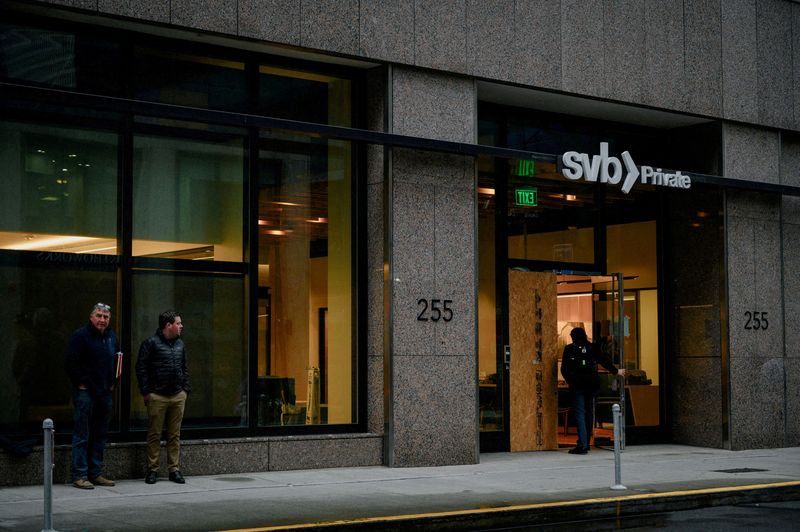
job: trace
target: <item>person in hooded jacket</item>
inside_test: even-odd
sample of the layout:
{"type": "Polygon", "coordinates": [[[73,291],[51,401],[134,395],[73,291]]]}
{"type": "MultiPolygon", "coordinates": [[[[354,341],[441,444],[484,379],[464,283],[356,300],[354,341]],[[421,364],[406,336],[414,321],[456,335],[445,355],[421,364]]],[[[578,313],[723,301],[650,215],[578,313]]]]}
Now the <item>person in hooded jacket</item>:
{"type": "Polygon", "coordinates": [[[72,438],[71,476],[74,486],[81,489],[94,489],[94,485],[115,486],[114,481],[102,475],[104,452],[112,410],[113,398],[112,394],[116,378],[117,355],[120,351],[117,337],[110,327],[111,307],[103,303],[96,303],[91,310],[88,323],[73,332],[70,338],[65,359],[65,368],[70,381],[74,408],[74,422],[72,438]]]}
{"type": "Polygon", "coordinates": [[[565,347],[562,358],[561,373],[568,385],[573,399],[573,407],[578,433],[577,446],[569,450],[569,454],[587,454],[594,422],[593,415],[594,398],[599,388],[599,378],[597,372],[598,363],[614,375],[624,376],[625,370],[616,368],[610,360],[596,346],[589,342],[585,329],[576,326],[569,332],[572,342],[565,347]]]}
{"type": "Polygon", "coordinates": [[[181,484],[186,482],[179,469],[180,439],[180,432],[187,395],[190,389],[184,342],[181,338],[183,323],[180,314],[172,309],[159,314],[159,327],[153,335],[142,342],[136,364],[136,371],[139,389],[147,408],[149,421],[147,440],[147,474],[144,481],[148,484],[154,484],[157,480],[161,434],[166,420],[167,463],[169,474],[169,480],[181,484]]]}

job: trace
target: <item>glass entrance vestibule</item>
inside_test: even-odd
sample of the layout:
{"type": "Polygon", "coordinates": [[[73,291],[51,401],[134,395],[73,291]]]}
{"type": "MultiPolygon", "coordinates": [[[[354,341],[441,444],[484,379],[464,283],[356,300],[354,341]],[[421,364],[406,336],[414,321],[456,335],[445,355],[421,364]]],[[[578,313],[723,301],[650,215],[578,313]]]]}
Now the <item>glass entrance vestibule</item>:
{"type": "Polygon", "coordinates": [[[726,324],[724,188],[713,183],[722,172],[722,139],[720,123],[681,116],[667,122],[656,116],[633,123],[615,122],[616,112],[598,113],[606,119],[572,115],[568,106],[546,110],[479,103],[478,143],[500,149],[478,159],[478,340],[481,449],[485,451],[545,448],[574,444],[576,433],[568,391],[558,369],[572,327],[579,326],[628,373],[624,383],[601,371],[594,432],[599,444],[611,436],[611,403],[621,403],[627,444],[683,440],[693,414],[677,399],[679,390],[708,380],[715,389],[714,375],[685,372],[697,360],[724,360],[726,324]],[[513,348],[516,322],[532,334],[521,350],[513,348]],[[534,367],[533,381],[518,380],[514,370],[517,365],[534,367]],[[538,428],[528,436],[518,434],[521,419],[534,419],[538,428]],[[534,300],[533,308],[517,307],[516,298],[534,300]],[[527,156],[500,153],[503,149],[527,151],[527,156]]]}
{"type": "Polygon", "coordinates": [[[628,199],[596,186],[570,183],[556,175],[554,165],[543,162],[534,176],[518,175],[519,162],[486,158],[480,162],[479,209],[479,399],[481,434],[484,449],[534,450],[574,444],[577,433],[570,406],[570,397],[560,372],[561,356],[573,327],[584,327],[589,338],[608,353],[615,366],[627,368],[629,377],[624,387],[608,373],[601,371],[596,410],[596,442],[610,436],[611,406],[615,401],[623,405],[632,437],[663,438],[662,341],[659,223],[663,200],[655,190],[639,190],[628,199]],[[520,189],[536,196],[535,202],[520,202],[520,189]]]}

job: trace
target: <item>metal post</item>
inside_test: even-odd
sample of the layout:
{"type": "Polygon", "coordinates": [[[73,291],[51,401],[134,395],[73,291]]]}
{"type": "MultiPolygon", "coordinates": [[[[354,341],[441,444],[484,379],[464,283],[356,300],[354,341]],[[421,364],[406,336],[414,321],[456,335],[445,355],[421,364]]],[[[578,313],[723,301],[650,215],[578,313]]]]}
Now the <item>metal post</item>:
{"type": "MultiPolygon", "coordinates": [[[[624,350],[625,326],[624,295],[624,275],[620,272],[618,275],[618,332],[619,362],[619,368],[625,369],[625,348],[624,350]]],[[[624,378],[620,378],[618,383],[620,387],[620,398],[621,412],[619,422],[615,421],[615,428],[618,424],[620,428],[619,438],[615,437],[615,441],[619,440],[621,449],[625,450],[626,441],[625,437],[626,431],[625,405],[626,399],[625,383],[624,378]]]]}
{"type": "Polygon", "coordinates": [[[54,531],[52,521],[52,496],[53,474],[54,465],[53,456],[54,441],[53,437],[54,433],[54,423],[49,417],[43,421],[44,443],[43,459],[44,475],[44,525],[43,532],[49,532],[54,531]]]}
{"type": "Polygon", "coordinates": [[[621,427],[620,428],[621,413],[620,404],[614,404],[612,407],[613,412],[614,430],[614,444],[615,482],[610,489],[615,490],[624,490],[628,489],[621,483],[621,459],[620,452],[621,446],[620,437],[621,427]]]}

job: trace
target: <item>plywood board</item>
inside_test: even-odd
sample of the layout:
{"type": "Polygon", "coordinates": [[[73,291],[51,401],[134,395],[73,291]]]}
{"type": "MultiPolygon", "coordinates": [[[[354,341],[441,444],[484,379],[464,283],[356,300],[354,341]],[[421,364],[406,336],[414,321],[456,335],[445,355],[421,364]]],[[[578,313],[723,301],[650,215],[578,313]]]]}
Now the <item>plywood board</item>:
{"type": "Polygon", "coordinates": [[[557,351],[557,295],[555,274],[534,272],[509,271],[509,326],[511,355],[509,385],[510,389],[510,451],[552,450],[557,448],[557,362],[560,355],[557,351]]]}

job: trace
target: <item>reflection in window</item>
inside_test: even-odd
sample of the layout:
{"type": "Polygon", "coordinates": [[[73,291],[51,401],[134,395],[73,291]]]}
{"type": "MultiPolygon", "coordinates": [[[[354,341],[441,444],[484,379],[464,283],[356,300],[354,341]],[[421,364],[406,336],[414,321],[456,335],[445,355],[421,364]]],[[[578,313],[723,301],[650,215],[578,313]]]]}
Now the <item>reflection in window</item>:
{"type": "Polygon", "coordinates": [[[109,133],[73,128],[6,122],[0,122],[0,166],[4,174],[0,182],[0,249],[51,251],[76,253],[116,254],[117,247],[117,135],[109,133]]]}
{"type": "MultiPolygon", "coordinates": [[[[181,315],[184,326],[182,337],[185,343],[191,390],[184,415],[183,427],[230,427],[247,426],[247,331],[245,315],[244,280],[241,275],[189,274],[160,271],[136,271],[133,280],[132,323],[132,348],[135,352],[131,362],[134,368],[139,344],[157,331],[159,314],[168,309],[176,309],[181,315]]],[[[147,429],[147,414],[135,377],[131,379],[131,428],[136,429],[147,429]]]]}
{"type": "Polygon", "coordinates": [[[479,364],[479,416],[480,430],[484,432],[495,431],[502,431],[504,426],[503,411],[503,377],[502,366],[499,362],[497,350],[497,312],[495,253],[495,219],[496,215],[495,196],[495,158],[481,157],[478,161],[479,172],[478,197],[478,255],[479,273],[478,296],[478,342],[479,364]]]}
{"type": "MultiPolygon", "coordinates": [[[[0,367],[12,369],[0,373],[0,433],[11,434],[22,432],[41,434],[41,422],[48,417],[54,420],[57,433],[71,432],[72,414],[70,385],[64,366],[64,355],[71,332],[86,324],[93,305],[99,301],[107,302],[113,309],[111,327],[118,332],[118,317],[116,299],[117,276],[114,271],[74,270],[63,267],[5,266],[0,266],[0,291],[3,295],[3,303],[0,307],[0,321],[3,332],[3,340],[0,344],[0,367]]],[[[116,414],[111,429],[116,430],[116,414]]]]}
{"type": "Polygon", "coordinates": [[[134,54],[134,98],[138,99],[192,107],[245,112],[247,102],[244,63],[235,61],[143,47],[137,47],[134,54]]]}
{"type": "Polygon", "coordinates": [[[259,426],[356,422],[354,393],[355,387],[352,336],[351,149],[349,142],[313,139],[302,135],[264,135],[261,140],[259,159],[258,238],[259,293],[258,422],[259,426]]]}
{"type": "Polygon", "coordinates": [[[536,161],[536,180],[529,176],[516,175],[518,165],[511,164],[511,174],[508,179],[508,258],[517,259],[590,264],[594,262],[594,226],[596,222],[593,187],[567,182],[556,172],[555,164],[536,161]],[[536,205],[521,201],[519,192],[525,190],[536,190],[536,205]]]}
{"type": "Polygon", "coordinates": [[[347,127],[351,126],[351,80],[321,74],[270,66],[260,66],[258,113],[279,118],[347,127]]]}
{"type": "Polygon", "coordinates": [[[117,66],[124,63],[120,58],[120,48],[118,44],[101,38],[57,30],[29,27],[11,24],[0,24],[0,78],[34,83],[50,87],[74,89],[87,93],[108,94],[116,95],[120,93],[121,84],[117,66]]]}
{"type": "Polygon", "coordinates": [[[244,196],[243,187],[244,155],[241,137],[225,137],[219,142],[189,140],[150,136],[136,136],[134,140],[134,162],[133,255],[143,256],[242,262],[243,256],[243,237],[242,228],[244,196]]]}

